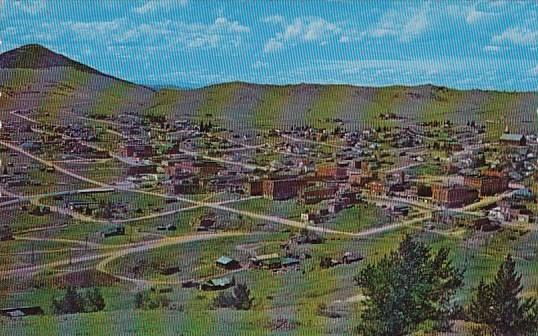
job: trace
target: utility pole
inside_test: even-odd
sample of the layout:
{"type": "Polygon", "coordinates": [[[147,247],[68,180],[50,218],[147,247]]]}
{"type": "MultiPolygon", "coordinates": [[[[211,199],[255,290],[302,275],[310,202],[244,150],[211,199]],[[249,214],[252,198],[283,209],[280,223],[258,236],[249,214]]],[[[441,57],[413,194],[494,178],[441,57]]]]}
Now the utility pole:
{"type": "Polygon", "coordinates": [[[31,264],[34,265],[35,265],[35,243],[36,242],[32,241],[31,248],[31,264]]]}

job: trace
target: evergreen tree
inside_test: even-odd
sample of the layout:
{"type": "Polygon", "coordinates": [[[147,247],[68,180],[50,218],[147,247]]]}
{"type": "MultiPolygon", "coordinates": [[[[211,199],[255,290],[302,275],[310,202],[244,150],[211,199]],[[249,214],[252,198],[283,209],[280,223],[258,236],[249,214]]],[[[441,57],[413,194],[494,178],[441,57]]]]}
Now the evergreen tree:
{"type": "Polygon", "coordinates": [[[66,290],[65,296],[61,299],[53,299],[53,309],[56,314],[72,314],[84,312],[84,300],[80,294],[76,290],[74,286],[69,286],[66,290]]]}
{"type": "Polygon", "coordinates": [[[253,298],[250,297],[250,291],[246,284],[237,284],[233,289],[231,293],[229,292],[222,292],[214,298],[213,303],[215,307],[229,308],[232,307],[239,310],[249,310],[252,306],[253,298]]]}
{"type": "Polygon", "coordinates": [[[420,324],[426,321],[436,321],[439,327],[445,327],[448,320],[455,308],[451,302],[451,298],[457,289],[462,285],[463,273],[452,266],[451,262],[448,258],[449,250],[442,249],[434,255],[426,244],[414,241],[408,234],[400,244],[398,249],[392,252],[376,264],[371,264],[364,268],[355,278],[356,283],[363,288],[363,292],[366,297],[364,310],[361,317],[363,323],[357,328],[362,335],[377,335],[396,336],[405,335],[415,331],[420,324]]]}
{"type": "Polygon", "coordinates": [[[490,288],[482,279],[479,285],[476,290],[476,296],[472,300],[468,308],[468,314],[471,318],[474,321],[487,324],[492,324],[493,322],[492,318],[491,311],[493,307],[493,302],[492,298],[490,288]]]}
{"type": "Polygon", "coordinates": [[[478,288],[476,295],[471,302],[469,309],[469,315],[473,321],[490,325],[497,335],[525,335],[535,331],[538,327],[538,305],[536,299],[522,299],[521,296],[523,289],[521,282],[522,276],[515,271],[515,262],[509,254],[501,265],[492,283],[488,284],[481,283],[478,288]]]}
{"type": "Polygon", "coordinates": [[[91,289],[86,292],[86,311],[90,312],[94,312],[103,310],[104,309],[106,304],[99,288],[95,287],[96,288],[91,289]]]}
{"type": "Polygon", "coordinates": [[[233,296],[235,300],[235,302],[234,307],[239,310],[248,310],[251,308],[253,300],[250,296],[250,291],[246,285],[247,284],[239,284],[233,288],[233,296]]]}

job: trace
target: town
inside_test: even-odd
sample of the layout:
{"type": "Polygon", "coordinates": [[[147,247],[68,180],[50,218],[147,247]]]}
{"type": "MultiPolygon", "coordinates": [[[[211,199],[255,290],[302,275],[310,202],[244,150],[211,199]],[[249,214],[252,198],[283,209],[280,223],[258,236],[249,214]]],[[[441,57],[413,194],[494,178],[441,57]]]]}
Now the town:
{"type": "MultiPolygon", "coordinates": [[[[386,116],[384,126],[350,131],[340,120],[331,120],[332,129],[303,126],[242,133],[218,125],[210,115],[194,121],[147,118],[134,114],[98,115],[56,121],[35,108],[5,111],[0,129],[1,161],[2,253],[4,261],[1,272],[5,282],[17,276],[17,288],[113,287],[118,294],[127,286],[166,295],[176,291],[190,296],[197,292],[217,292],[234,286],[239,281],[264,288],[267,303],[273,299],[276,283],[310,276],[314,287],[329,276],[326,269],[335,269],[331,276],[345,281],[359,264],[381,257],[382,240],[392,241],[409,229],[434,243],[463,241],[469,250],[462,263],[468,267],[498,253],[487,249],[492,240],[507,239],[506,243],[526,237],[535,230],[536,194],[533,188],[538,172],[538,143],[536,134],[511,134],[508,124],[498,137],[492,138],[487,125],[474,120],[454,125],[450,120],[418,124],[411,121],[392,123],[394,116],[386,116]]],[[[339,317],[351,315],[350,303],[360,299],[346,285],[332,302],[318,305],[321,315],[339,317]]],[[[3,307],[0,314],[8,316],[43,314],[47,309],[31,299],[16,298],[13,307],[3,307]]],[[[292,328],[293,322],[283,318],[271,328],[292,328]]],[[[529,262],[535,259],[534,249],[520,253],[529,262]]],[[[307,291],[315,296],[321,290],[311,286],[307,291]]]]}
{"type": "Polygon", "coordinates": [[[151,1],[79,2],[0,1],[0,15],[7,26],[0,30],[0,335],[252,335],[475,336],[537,335],[538,321],[538,109],[535,4],[494,2],[444,3],[409,3],[414,12],[400,2],[306,1],[296,8],[292,1],[151,1]],[[509,15],[515,16],[514,27],[488,33],[510,22],[509,15]]]}

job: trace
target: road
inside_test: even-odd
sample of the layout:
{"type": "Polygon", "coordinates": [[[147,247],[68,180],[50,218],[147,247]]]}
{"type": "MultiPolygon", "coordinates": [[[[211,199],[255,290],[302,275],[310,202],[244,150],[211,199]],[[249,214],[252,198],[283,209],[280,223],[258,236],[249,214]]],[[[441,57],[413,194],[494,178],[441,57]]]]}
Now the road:
{"type": "Polygon", "coordinates": [[[175,245],[199,241],[210,240],[220,238],[236,237],[249,235],[245,233],[229,232],[219,232],[221,233],[205,234],[196,234],[185,236],[169,238],[165,238],[155,242],[121,250],[112,252],[107,254],[104,260],[100,261],[95,268],[96,270],[113,276],[123,280],[129,281],[132,279],[116,275],[107,269],[107,266],[113,261],[126,256],[130,254],[146,252],[155,249],[175,245]]]}
{"type": "Polygon", "coordinates": [[[156,248],[191,242],[246,235],[244,233],[226,232],[221,233],[207,234],[195,234],[186,236],[165,238],[155,241],[146,242],[145,244],[127,248],[117,251],[106,252],[93,255],[88,255],[65,259],[38,265],[36,265],[0,271],[0,277],[4,279],[15,276],[33,274],[44,269],[66,266],[93,261],[105,258],[107,258],[97,265],[97,270],[104,270],[105,273],[110,273],[104,268],[113,260],[132,253],[136,253],[148,251],[156,248]]]}
{"type": "Polygon", "coordinates": [[[304,223],[274,216],[259,214],[227,207],[217,204],[200,201],[196,201],[180,196],[173,196],[152,192],[109,185],[77,174],[46,160],[40,158],[32,154],[13,144],[0,140],[0,144],[6,147],[41,163],[44,165],[55,168],[57,171],[74,178],[102,188],[111,188],[120,191],[138,193],[182,201],[190,204],[238,214],[251,218],[263,220],[274,223],[276,223],[298,228],[310,230],[322,233],[335,234],[356,237],[361,237],[367,235],[375,234],[397,228],[397,226],[391,226],[383,230],[379,228],[370,232],[360,233],[354,233],[329,229],[310,225],[305,225],[304,223]]]}
{"type": "MultiPolygon", "coordinates": [[[[363,230],[359,232],[348,232],[310,225],[305,223],[275,216],[250,212],[225,206],[229,201],[225,201],[218,203],[192,200],[181,196],[173,196],[141,190],[125,188],[110,185],[82,176],[52,162],[43,159],[26,151],[13,143],[0,140],[0,145],[8,148],[49,167],[53,167],[57,172],[102,188],[109,188],[119,191],[130,192],[178,200],[193,205],[189,208],[205,207],[226,212],[233,213],[247,217],[284,225],[300,229],[305,229],[321,233],[360,238],[378,234],[418,223],[426,218],[416,218],[411,220],[363,230]]],[[[195,241],[205,240],[236,235],[244,235],[244,233],[218,233],[216,234],[195,234],[181,237],[165,238],[155,241],[146,242],[141,245],[123,247],[119,250],[84,256],[57,261],[41,265],[32,266],[0,272],[4,276],[11,276],[22,273],[30,273],[39,271],[45,268],[66,266],[71,264],[89,262],[105,258],[97,264],[97,269],[108,273],[106,266],[113,261],[129,254],[142,252],[161,247],[195,241]]],[[[148,215],[143,218],[149,219],[179,211],[185,211],[184,208],[165,213],[148,215]]],[[[202,157],[228,164],[228,161],[202,155],[202,157]]],[[[193,156],[201,156],[197,153],[184,151],[193,156]]],[[[248,165],[251,168],[261,168],[257,166],[248,165]]],[[[241,163],[233,162],[233,164],[246,165],[241,163]]],[[[120,248],[118,245],[110,248],[120,248]]]]}
{"type": "Polygon", "coordinates": [[[295,142],[300,142],[314,144],[322,146],[325,146],[333,148],[342,149],[352,149],[355,147],[349,146],[332,144],[330,143],[301,138],[293,137],[289,135],[285,134],[281,134],[281,137],[288,140],[295,142]]]}
{"type": "Polygon", "coordinates": [[[177,150],[182,153],[191,156],[195,157],[199,157],[212,161],[225,164],[238,166],[246,168],[252,170],[259,169],[257,170],[267,171],[270,169],[267,167],[251,164],[240,162],[232,161],[224,159],[206,155],[200,153],[178,148],[177,150]]]}

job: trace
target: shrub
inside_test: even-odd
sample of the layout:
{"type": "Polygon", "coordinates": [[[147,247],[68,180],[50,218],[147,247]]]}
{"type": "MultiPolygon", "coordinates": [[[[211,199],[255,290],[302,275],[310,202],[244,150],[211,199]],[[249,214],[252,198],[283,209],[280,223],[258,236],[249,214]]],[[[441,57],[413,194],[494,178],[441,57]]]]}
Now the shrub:
{"type": "Polygon", "coordinates": [[[167,295],[161,293],[157,293],[146,290],[135,293],[135,307],[139,309],[143,309],[150,310],[154,309],[167,308],[171,301],[167,295]]]}

